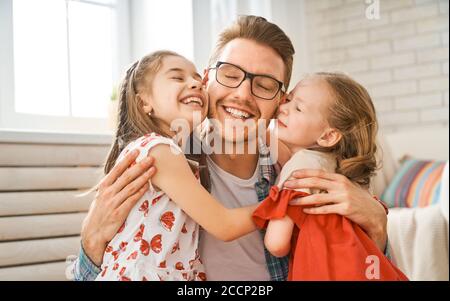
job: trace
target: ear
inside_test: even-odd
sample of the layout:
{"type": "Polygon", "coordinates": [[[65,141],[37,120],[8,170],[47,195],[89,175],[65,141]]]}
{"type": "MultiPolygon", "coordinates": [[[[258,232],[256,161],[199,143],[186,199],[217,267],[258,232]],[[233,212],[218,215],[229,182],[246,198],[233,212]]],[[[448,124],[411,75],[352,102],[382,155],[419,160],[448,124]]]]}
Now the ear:
{"type": "Polygon", "coordinates": [[[208,83],[209,79],[209,69],[204,69],[203,76],[202,85],[206,85],[208,83]]]}
{"type": "Polygon", "coordinates": [[[317,145],[324,147],[331,147],[335,145],[339,142],[342,137],[342,135],[337,129],[333,128],[327,128],[322,134],[317,141],[317,145]]]}
{"type": "Polygon", "coordinates": [[[145,113],[148,114],[152,112],[153,110],[151,99],[149,95],[144,95],[139,93],[137,94],[136,95],[136,99],[141,106],[142,104],[142,107],[145,113]]]}

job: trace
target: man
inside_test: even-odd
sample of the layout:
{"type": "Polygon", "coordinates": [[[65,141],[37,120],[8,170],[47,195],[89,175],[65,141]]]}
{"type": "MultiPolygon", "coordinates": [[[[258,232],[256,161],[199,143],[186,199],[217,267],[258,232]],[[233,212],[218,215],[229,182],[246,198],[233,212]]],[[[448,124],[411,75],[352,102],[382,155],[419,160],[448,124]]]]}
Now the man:
{"type": "MultiPolygon", "coordinates": [[[[264,199],[275,180],[275,171],[272,165],[265,164],[267,160],[265,145],[260,144],[257,154],[248,151],[251,132],[234,134],[232,129],[227,128],[229,120],[252,121],[269,121],[276,113],[284,92],[288,87],[292,70],[294,49],[290,40],[280,28],[261,17],[243,16],[221,33],[210,60],[210,66],[205,75],[208,79],[207,88],[210,98],[209,117],[218,121],[222,140],[226,144],[243,143],[246,153],[214,153],[206,157],[212,195],[230,208],[254,204],[264,199]],[[257,87],[263,83],[273,87],[266,93],[257,87]],[[234,73],[231,82],[228,73],[234,73]]],[[[150,169],[145,175],[140,175],[151,166],[151,159],[126,170],[134,157],[130,157],[110,172],[100,184],[99,191],[83,224],[82,235],[82,248],[74,270],[76,280],[92,280],[98,274],[106,244],[114,235],[135,203],[147,188],[147,181],[154,171],[150,169]]],[[[288,258],[275,258],[265,250],[261,233],[256,231],[231,242],[223,242],[202,231],[200,238],[200,252],[209,280],[283,280],[287,278],[288,258]]],[[[320,188],[326,190],[334,203],[315,208],[311,213],[337,213],[346,216],[361,226],[382,250],[386,244],[386,215],[383,207],[364,190],[354,185],[343,176],[310,170],[294,174],[291,188],[320,188]]],[[[301,200],[306,204],[321,204],[312,196],[301,200]]]]}

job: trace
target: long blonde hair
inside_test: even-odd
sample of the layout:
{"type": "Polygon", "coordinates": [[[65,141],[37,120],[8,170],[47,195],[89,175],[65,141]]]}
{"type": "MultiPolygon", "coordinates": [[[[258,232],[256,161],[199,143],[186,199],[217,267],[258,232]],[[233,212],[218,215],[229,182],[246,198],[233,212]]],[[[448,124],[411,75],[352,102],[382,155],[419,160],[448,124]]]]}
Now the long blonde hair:
{"type": "Polygon", "coordinates": [[[172,51],[163,50],[151,53],[132,64],[126,72],[125,76],[121,83],[119,93],[118,122],[114,139],[105,164],[104,171],[106,175],[111,170],[124,147],[133,140],[150,132],[154,132],[163,136],[167,136],[160,129],[158,125],[158,120],[154,117],[150,117],[143,109],[143,103],[135,95],[143,89],[150,89],[153,78],[156,73],[161,67],[163,58],[169,56],[182,56],[172,51]]]}
{"type": "Polygon", "coordinates": [[[329,114],[327,119],[330,126],[340,131],[342,137],[338,143],[328,150],[333,152],[337,157],[337,172],[344,175],[352,181],[357,183],[362,186],[368,187],[371,179],[378,167],[375,155],[377,149],[376,142],[376,138],[378,127],[375,109],[370,96],[365,88],[347,75],[341,73],[323,72],[313,74],[324,80],[331,89],[332,94],[334,97],[333,104],[329,109],[329,114]]]}

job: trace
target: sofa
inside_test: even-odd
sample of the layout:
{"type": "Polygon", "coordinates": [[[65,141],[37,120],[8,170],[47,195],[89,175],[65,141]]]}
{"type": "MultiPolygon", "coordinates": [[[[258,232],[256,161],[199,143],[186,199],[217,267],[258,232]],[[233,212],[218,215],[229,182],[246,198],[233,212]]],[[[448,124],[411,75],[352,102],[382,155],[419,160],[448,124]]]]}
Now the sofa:
{"type": "Polygon", "coordinates": [[[378,140],[378,157],[381,163],[381,168],[372,181],[372,192],[378,196],[382,196],[401,168],[402,160],[407,157],[422,160],[437,160],[447,162],[441,179],[439,197],[438,201],[428,206],[412,207],[390,207],[388,217],[388,235],[392,255],[398,267],[407,275],[410,280],[449,280],[449,207],[448,187],[449,131],[448,127],[434,127],[389,133],[380,133],[378,140]]]}

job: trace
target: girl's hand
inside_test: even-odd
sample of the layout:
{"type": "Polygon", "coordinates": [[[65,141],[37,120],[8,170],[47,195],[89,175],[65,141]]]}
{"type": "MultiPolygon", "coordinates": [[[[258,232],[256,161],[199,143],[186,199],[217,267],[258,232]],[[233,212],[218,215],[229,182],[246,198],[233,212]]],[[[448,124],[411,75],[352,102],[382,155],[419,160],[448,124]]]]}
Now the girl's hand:
{"type": "Polygon", "coordinates": [[[128,168],[137,158],[139,151],[134,151],[129,154],[106,175],[100,182],[95,198],[91,204],[88,214],[84,220],[82,225],[81,236],[82,245],[86,254],[97,266],[101,265],[105,249],[107,245],[117,232],[120,227],[125,221],[129,213],[135,204],[149,188],[148,182],[157,170],[152,166],[154,161],[153,157],[148,157],[132,167],[128,168]]]}
{"type": "Polygon", "coordinates": [[[330,173],[319,170],[305,169],[294,172],[289,180],[284,183],[284,187],[292,189],[296,189],[305,188],[326,190],[328,193],[315,194],[291,201],[290,205],[317,205],[313,208],[306,208],[302,211],[309,214],[328,214],[333,213],[345,216],[360,226],[378,246],[382,253],[385,249],[387,238],[387,216],[384,207],[370,195],[368,191],[351,182],[348,178],[342,175],[334,173],[330,173]]]}

